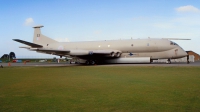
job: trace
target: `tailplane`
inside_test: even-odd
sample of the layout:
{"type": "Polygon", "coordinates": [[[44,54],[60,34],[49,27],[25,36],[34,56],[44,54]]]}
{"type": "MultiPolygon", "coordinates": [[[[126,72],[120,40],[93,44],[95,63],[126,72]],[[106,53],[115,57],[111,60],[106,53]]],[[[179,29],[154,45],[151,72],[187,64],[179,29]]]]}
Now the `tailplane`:
{"type": "MultiPolygon", "coordinates": [[[[33,48],[40,48],[44,46],[33,43],[22,40],[18,39],[13,39],[13,40],[18,42],[29,46],[33,48]]],[[[28,47],[20,47],[23,48],[30,48],[28,47]]]]}
{"type": "Polygon", "coordinates": [[[43,26],[34,26],[33,29],[34,27],[34,32],[33,43],[38,44],[43,46],[47,46],[54,43],[56,43],[58,42],[46,36],[42,35],[40,28],[45,27],[43,26]]]}

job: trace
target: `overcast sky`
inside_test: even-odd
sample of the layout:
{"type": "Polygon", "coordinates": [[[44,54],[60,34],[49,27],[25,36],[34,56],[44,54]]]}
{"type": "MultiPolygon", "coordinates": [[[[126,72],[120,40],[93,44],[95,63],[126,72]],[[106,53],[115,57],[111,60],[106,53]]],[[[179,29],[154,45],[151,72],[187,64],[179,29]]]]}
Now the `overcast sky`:
{"type": "Polygon", "coordinates": [[[200,54],[200,0],[0,0],[0,38],[0,55],[14,51],[17,56],[42,56],[34,52],[28,51],[25,49],[20,49],[19,46],[23,46],[22,44],[12,41],[12,39],[20,39],[32,42],[33,36],[33,25],[43,25],[45,26],[41,29],[43,34],[59,41],[80,41],[103,40],[123,39],[138,38],[187,38],[193,40],[184,40],[174,41],[177,43],[185,50],[192,50],[200,54]]]}

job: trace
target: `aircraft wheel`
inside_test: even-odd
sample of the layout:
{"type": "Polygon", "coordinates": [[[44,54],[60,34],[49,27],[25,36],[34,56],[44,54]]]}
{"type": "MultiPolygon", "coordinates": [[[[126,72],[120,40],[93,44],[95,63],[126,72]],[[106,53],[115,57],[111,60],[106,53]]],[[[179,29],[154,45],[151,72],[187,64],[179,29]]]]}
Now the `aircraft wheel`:
{"type": "Polygon", "coordinates": [[[171,61],[168,61],[165,63],[170,64],[171,64],[171,61]]]}
{"type": "Polygon", "coordinates": [[[171,64],[171,60],[169,58],[166,63],[169,64],[171,64]]]}
{"type": "Polygon", "coordinates": [[[87,65],[89,65],[90,64],[88,60],[84,63],[87,65]]]}
{"type": "Polygon", "coordinates": [[[91,65],[94,65],[95,63],[94,59],[93,61],[92,59],[90,62],[91,65]]]}
{"type": "Polygon", "coordinates": [[[109,55],[112,57],[116,56],[115,55],[115,53],[113,52],[109,55]]]}
{"type": "Polygon", "coordinates": [[[120,51],[119,53],[118,51],[116,54],[116,57],[120,57],[121,55],[120,51]]]}

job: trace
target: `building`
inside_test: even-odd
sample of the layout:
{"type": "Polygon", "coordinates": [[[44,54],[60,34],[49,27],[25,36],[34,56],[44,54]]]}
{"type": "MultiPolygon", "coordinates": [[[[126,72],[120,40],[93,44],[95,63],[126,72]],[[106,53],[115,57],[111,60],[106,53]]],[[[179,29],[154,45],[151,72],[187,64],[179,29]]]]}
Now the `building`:
{"type": "MultiPolygon", "coordinates": [[[[193,51],[185,51],[188,53],[189,57],[189,62],[193,62],[198,61],[200,60],[200,55],[196,53],[193,51]]],[[[175,59],[171,59],[171,62],[187,62],[187,57],[182,57],[184,58],[175,59]]],[[[167,59],[159,59],[157,60],[152,61],[155,62],[159,62],[163,63],[167,62],[167,59]]]]}
{"type": "Polygon", "coordinates": [[[196,61],[200,60],[200,55],[192,51],[185,51],[189,54],[187,55],[193,55],[194,57],[195,62],[196,61]]]}

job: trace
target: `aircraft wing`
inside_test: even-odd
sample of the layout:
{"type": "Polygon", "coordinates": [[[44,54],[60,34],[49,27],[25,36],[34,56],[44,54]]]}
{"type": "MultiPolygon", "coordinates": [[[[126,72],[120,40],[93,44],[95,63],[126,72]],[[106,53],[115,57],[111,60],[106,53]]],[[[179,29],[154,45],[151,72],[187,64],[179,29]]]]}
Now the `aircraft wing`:
{"type": "Polygon", "coordinates": [[[63,55],[64,57],[64,55],[79,56],[87,56],[91,55],[89,56],[93,55],[98,56],[96,55],[100,56],[104,56],[119,57],[121,55],[121,51],[115,50],[79,50],[81,49],[77,50],[76,49],[68,50],[63,50],[53,49],[37,48],[29,48],[29,50],[35,51],[43,53],[58,55],[63,55]]]}
{"type": "Polygon", "coordinates": [[[34,51],[36,51],[42,53],[50,54],[57,55],[62,55],[60,56],[64,55],[68,55],[70,51],[71,50],[66,50],[52,49],[38,48],[29,48],[29,50],[34,51]]]}
{"type": "Polygon", "coordinates": [[[13,40],[26,45],[30,46],[34,48],[39,48],[44,46],[33,43],[25,41],[18,39],[13,39],[13,40]]]}
{"type": "Polygon", "coordinates": [[[57,49],[43,48],[43,46],[38,44],[33,43],[18,39],[13,39],[13,40],[26,45],[31,46],[29,47],[19,47],[21,48],[25,48],[32,51],[35,51],[43,53],[56,55],[63,56],[67,55],[76,56],[90,56],[88,55],[92,56],[90,55],[99,56],[103,56],[118,57],[121,55],[121,51],[117,50],[111,50],[113,49],[106,50],[108,49],[104,50],[89,50],[73,49],[63,50],[57,49]]]}

